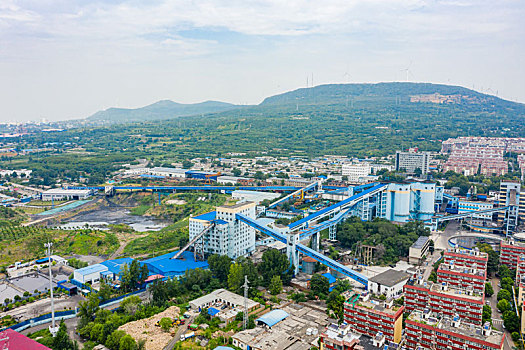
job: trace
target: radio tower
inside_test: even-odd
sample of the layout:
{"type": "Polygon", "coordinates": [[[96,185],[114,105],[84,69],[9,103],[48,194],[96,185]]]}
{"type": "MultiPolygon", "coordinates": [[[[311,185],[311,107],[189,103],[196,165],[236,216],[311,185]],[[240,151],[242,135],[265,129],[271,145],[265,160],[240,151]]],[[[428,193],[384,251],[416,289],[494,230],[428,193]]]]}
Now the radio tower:
{"type": "Polygon", "coordinates": [[[243,323],[243,328],[245,331],[248,327],[248,288],[249,290],[248,282],[249,284],[248,279],[246,274],[245,277],[245,281],[243,286],[244,290],[244,304],[243,323]]]}
{"type": "Polygon", "coordinates": [[[54,305],[53,290],[52,270],[51,269],[52,264],[51,263],[51,250],[52,244],[53,243],[49,242],[44,244],[45,248],[47,248],[48,261],[49,271],[50,291],[51,303],[52,321],[52,325],[49,327],[50,333],[51,333],[53,337],[55,337],[58,331],[58,327],[56,326],[55,319],[54,305]]]}

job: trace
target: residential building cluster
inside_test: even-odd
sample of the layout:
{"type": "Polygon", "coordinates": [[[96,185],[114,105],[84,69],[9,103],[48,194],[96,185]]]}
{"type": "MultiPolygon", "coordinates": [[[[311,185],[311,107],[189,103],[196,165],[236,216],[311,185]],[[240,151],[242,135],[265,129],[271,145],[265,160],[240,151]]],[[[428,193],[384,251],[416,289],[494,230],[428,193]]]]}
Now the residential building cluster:
{"type": "Polygon", "coordinates": [[[442,153],[448,153],[449,157],[443,168],[443,172],[452,171],[468,175],[473,175],[479,173],[489,176],[494,175],[505,175],[508,171],[508,164],[504,159],[504,155],[509,152],[518,153],[525,153],[525,138],[499,138],[477,137],[458,137],[460,138],[448,139],[442,143],[442,153]]]}

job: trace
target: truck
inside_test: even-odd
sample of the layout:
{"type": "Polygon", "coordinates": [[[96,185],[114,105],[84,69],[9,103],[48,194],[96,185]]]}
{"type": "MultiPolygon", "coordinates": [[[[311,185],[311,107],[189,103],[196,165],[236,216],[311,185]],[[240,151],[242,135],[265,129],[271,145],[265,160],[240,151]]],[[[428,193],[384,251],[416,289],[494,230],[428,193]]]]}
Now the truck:
{"type": "Polygon", "coordinates": [[[189,332],[185,334],[183,334],[181,335],[180,340],[183,341],[194,337],[195,336],[195,332],[191,331],[193,332],[189,332]]]}

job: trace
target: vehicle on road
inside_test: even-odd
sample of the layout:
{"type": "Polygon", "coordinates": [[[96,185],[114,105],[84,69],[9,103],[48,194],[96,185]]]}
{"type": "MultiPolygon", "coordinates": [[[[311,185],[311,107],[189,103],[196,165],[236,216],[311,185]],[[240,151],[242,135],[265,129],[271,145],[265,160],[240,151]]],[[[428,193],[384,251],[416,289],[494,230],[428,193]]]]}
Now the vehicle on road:
{"type": "Polygon", "coordinates": [[[191,338],[195,336],[195,332],[189,332],[185,334],[183,334],[181,335],[180,340],[183,341],[191,338]]]}

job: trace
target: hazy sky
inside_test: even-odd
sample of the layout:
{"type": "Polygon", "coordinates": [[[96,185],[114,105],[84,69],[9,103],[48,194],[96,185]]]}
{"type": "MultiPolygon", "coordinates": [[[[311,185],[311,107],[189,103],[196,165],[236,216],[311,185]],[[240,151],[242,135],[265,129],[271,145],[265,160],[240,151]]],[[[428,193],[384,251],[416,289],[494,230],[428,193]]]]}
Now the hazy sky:
{"type": "Polygon", "coordinates": [[[410,68],[409,81],[457,84],[513,100],[525,101],[525,1],[521,0],[310,0],[183,0],[177,1],[155,0],[142,1],[32,0],[26,1],[0,0],[0,121],[38,120],[43,117],[52,120],[86,117],[99,110],[113,106],[139,107],[165,98],[180,102],[196,102],[210,99],[243,104],[255,104],[270,95],[306,86],[306,77],[313,73],[315,85],[327,83],[356,82],[406,81],[405,68],[410,68]]]}

